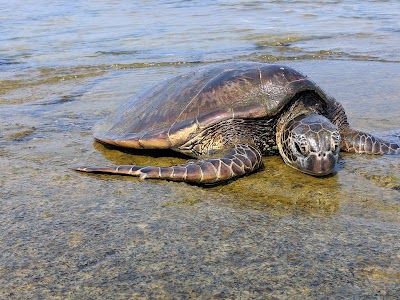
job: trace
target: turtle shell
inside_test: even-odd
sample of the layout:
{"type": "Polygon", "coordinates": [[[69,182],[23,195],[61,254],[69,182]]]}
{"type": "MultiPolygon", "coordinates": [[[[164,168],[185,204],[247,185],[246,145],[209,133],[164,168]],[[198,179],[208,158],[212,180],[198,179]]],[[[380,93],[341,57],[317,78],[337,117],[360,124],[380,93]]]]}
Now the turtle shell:
{"type": "Polygon", "coordinates": [[[94,137],[100,142],[130,148],[138,148],[157,149],[176,148],[183,144],[196,132],[216,123],[233,118],[247,119],[268,117],[277,115],[282,109],[297,93],[308,90],[315,91],[329,105],[332,100],[324,94],[324,92],[305,76],[289,67],[280,65],[246,62],[237,62],[211,65],[163,81],[144,92],[134,97],[101,122],[94,127],[94,137]]]}

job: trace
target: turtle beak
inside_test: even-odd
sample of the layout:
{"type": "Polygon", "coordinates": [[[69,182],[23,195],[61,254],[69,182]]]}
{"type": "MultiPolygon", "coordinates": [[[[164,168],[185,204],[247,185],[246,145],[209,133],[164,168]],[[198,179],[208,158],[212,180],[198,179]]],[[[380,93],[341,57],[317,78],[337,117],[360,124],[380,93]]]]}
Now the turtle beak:
{"type": "Polygon", "coordinates": [[[335,154],[330,151],[322,151],[315,153],[311,153],[305,161],[305,167],[304,171],[309,174],[315,176],[324,176],[330,174],[334,168],[337,162],[338,158],[338,154],[335,154]]]}

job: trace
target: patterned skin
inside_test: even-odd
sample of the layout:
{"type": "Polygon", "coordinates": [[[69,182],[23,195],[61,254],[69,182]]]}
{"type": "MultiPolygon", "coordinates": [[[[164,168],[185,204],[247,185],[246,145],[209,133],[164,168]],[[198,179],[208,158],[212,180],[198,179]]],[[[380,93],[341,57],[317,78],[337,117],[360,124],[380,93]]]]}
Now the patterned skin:
{"type": "MultiPolygon", "coordinates": [[[[400,154],[400,145],[393,143],[385,142],[369,134],[347,128],[342,132],[325,117],[317,114],[308,114],[296,117],[283,128],[282,133],[276,135],[281,139],[277,143],[280,154],[284,161],[290,166],[304,173],[315,176],[322,176],[330,174],[337,163],[339,150],[367,154],[400,154]]],[[[108,173],[137,176],[143,179],[162,179],[199,184],[216,184],[234,179],[255,172],[263,167],[262,152],[255,146],[244,144],[235,144],[223,158],[211,158],[200,160],[177,166],[164,167],[125,165],[110,167],[103,167],[85,166],[73,168],[78,171],[101,173],[108,173]]]]}
{"type": "Polygon", "coordinates": [[[280,152],[283,159],[287,164],[300,171],[315,176],[322,176],[331,173],[336,164],[340,147],[340,134],[338,128],[323,116],[316,114],[311,114],[307,115],[301,115],[291,120],[282,132],[280,146],[280,152]]]}
{"type": "Polygon", "coordinates": [[[165,179],[175,181],[182,181],[190,183],[213,184],[225,181],[251,173],[261,168],[263,164],[260,152],[252,146],[239,144],[229,151],[227,155],[220,159],[208,159],[191,162],[180,166],[164,167],[157,167],[149,166],[145,167],[139,166],[125,165],[114,167],[81,167],[77,170],[87,172],[98,172],[120,174],[137,176],[143,179],[165,179]]]}
{"type": "Polygon", "coordinates": [[[94,129],[96,141],[115,146],[139,149],[172,149],[197,159],[182,165],[169,167],[139,166],[124,166],[103,167],[85,166],[72,168],[77,171],[131,175],[145,179],[150,178],[171,180],[199,184],[218,184],[246,175],[261,169],[263,165],[262,156],[279,154],[288,165],[304,173],[316,176],[324,176],[333,172],[338,159],[339,150],[364,154],[400,154],[400,144],[385,141],[363,132],[350,128],[345,112],[341,104],[327,95],[309,79],[297,71],[285,66],[241,62],[214,65],[164,81],[123,105],[94,129]]]}
{"type": "Polygon", "coordinates": [[[354,153],[365,154],[400,154],[400,148],[399,144],[391,142],[387,142],[375,137],[368,133],[363,132],[347,128],[341,131],[341,135],[342,139],[341,146],[342,151],[354,153]]]}

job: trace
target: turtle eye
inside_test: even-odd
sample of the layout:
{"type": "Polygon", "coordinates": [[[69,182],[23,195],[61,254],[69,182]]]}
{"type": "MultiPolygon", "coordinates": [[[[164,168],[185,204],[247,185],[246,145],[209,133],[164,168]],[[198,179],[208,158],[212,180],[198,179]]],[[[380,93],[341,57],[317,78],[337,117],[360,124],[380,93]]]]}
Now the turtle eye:
{"type": "Polygon", "coordinates": [[[333,139],[332,144],[332,148],[334,153],[338,153],[340,150],[340,134],[338,133],[334,133],[332,136],[333,139]]]}
{"type": "Polygon", "coordinates": [[[307,144],[295,142],[294,144],[295,144],[296,151],[301,154],[305,156],[308,155],[309,151],[308,150],[307,144]]]}
{"type": "Polygon", "coordinates": [[[335,143],[332,144],[333,153],[338,153],[339,151],[339,144],[335,142],[335,143]]]}

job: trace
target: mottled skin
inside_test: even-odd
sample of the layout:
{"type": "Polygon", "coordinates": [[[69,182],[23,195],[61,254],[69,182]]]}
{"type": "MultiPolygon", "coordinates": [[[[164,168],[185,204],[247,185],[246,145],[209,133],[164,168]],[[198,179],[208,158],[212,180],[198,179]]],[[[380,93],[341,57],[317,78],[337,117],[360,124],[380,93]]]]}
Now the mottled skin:
{"type": "Polygon", "coordinates": [[[172,149],[198,159],[197,161],[174,167],[132,166],[98,167],[86,166],[73,168],[78,171],[111,173],[138,176],[142,178],[155,178],[203,184],[215,184],[254,172],[262,167],[262,155],[272,155],[279,154],[288,165],[302,172],[316,176],[330,175],[336,164],[339,151],[373,154],[400,154],[400,145],[384,141],[362,132],[350,128],[343,107],[302,74],[288,67],[268,64],[239,62],[213,65],[166,80],[132,99],[94,128],[94,137],[100,142],[116,146],[140,149],[172,149]]]}
{"type": "Polygon", "coordinates": [[[237,144],[223,158],[207,159],[190,162],[184,165],[168,167],[139,166],[125,165],[114,167],[81,167],[76,169],[80,171],[121,174],[137,176],[143,179],[149,178],[158,179],[167,179],[175,181],[182,181],[190,183],[194,183],[209,184],[227,181],[233,178],[254,172],[262,167],[262,157],[259,150],[249,145],[245,145],[237,144]]]}

